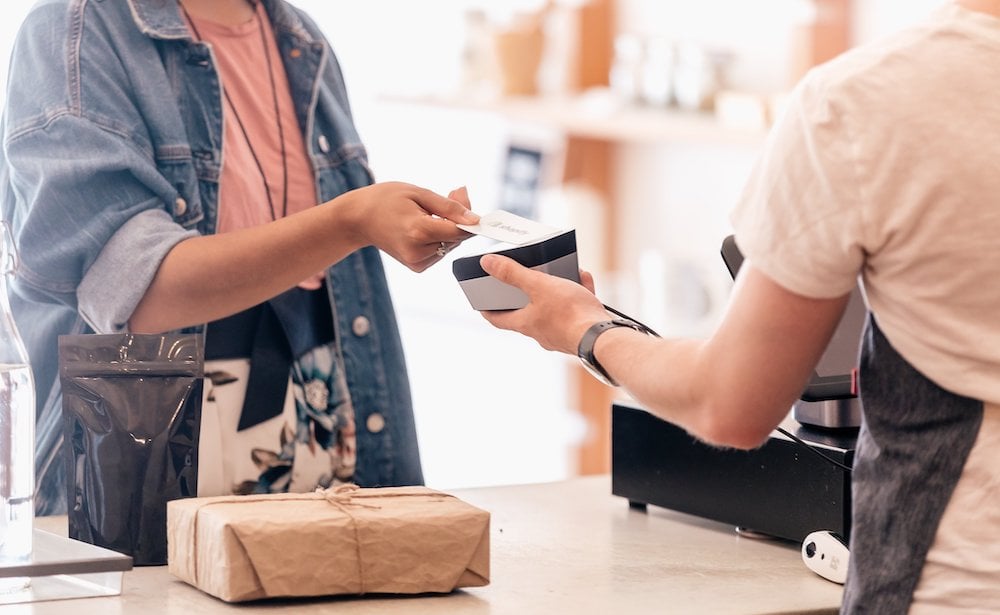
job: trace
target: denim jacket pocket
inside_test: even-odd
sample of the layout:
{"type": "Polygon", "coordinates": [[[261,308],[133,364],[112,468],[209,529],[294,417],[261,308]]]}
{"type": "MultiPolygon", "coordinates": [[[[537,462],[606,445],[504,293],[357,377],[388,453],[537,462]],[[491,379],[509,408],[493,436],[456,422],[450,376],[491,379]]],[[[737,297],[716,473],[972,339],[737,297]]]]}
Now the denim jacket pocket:
{"type": "Polygon", "coordinates": [[[342,148],[339,152],[323,157],[317,169],[317,182],[322,203],[345,192],[369,185],[374,182],[374,176],[368,165],[366,152],[361,145],[342,148]]]}

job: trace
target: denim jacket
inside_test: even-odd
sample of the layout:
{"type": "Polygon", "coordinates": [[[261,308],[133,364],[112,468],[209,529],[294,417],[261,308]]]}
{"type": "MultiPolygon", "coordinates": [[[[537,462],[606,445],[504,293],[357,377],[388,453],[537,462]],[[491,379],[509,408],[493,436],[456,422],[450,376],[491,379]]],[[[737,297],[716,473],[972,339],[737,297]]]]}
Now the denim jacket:
{"type": "MultiPolygon", "coordinates": [[[[175,0],[42,0],[30,11],[13,49],[0,152],[0,196],[3,214],[13,225],[21,259],[11,298],[17,322],[31,357],[38,397],[36,506],[42,514],[62,510],[61,403],[57,365],[58,334],[122,331],[164,257],[180,240],[215,232],[222,156],[222,100],[219,77],[209,45],[192,40],[175,0]]],[[[364,486],[421,484],[422,478],[403,352],[379,251],[369,246],[352,254],[326,271],[336,336],[356,414],[358,459],[355,481],[364,486]]],[[[281,0],[263,0],[273,25],[316,180],[316,198],[319,203],[373,182],[365,152],[354,127],[340,68],[328,43],[310,18],[281,0]]]]}

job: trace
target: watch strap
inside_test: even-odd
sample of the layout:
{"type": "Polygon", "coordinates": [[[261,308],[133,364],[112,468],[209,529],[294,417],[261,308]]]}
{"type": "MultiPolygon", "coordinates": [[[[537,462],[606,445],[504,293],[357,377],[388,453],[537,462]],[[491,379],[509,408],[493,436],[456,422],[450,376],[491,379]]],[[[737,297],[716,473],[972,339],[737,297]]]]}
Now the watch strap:
{"type": "Polygon", "coordinates": [[[630,328],[639,331],[646,331],[643,326],[633,321],[621,318],[598,322],[589,327],[582,337],[578,345],[577,354],[580,360],[592,369],[598,377],[611,386],[619,385],[599,362],[594,354],[594,347],[599,336],[609,330],[620,327],[630,328]]]}

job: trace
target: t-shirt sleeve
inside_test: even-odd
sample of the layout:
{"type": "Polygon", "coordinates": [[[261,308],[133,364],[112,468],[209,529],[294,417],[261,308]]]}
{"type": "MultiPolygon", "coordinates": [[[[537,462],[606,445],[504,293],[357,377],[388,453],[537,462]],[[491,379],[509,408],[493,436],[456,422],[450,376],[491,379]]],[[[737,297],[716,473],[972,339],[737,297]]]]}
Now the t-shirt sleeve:
{"type": "Polygon", "coordinates": [[[846,295],[854,287],[863,262],[861,208],[863,190],[857,179],[849,105],[838,99],[833,87],[824,85],[821,75],[813,73],[794,90],[785,111],[770,133],[765,147],[731,216],[737,244],[744,255],[759,270],[788,290],[808,297],[829,298],[846,295]]]}

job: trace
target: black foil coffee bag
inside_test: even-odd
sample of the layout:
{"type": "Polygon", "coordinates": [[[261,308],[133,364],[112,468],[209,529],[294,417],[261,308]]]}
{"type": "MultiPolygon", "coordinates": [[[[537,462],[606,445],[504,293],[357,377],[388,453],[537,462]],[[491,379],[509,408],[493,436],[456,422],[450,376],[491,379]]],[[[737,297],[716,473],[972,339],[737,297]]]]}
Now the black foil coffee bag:
{"type": "Polygon", "coordinates": [[[197,496],[197,452],[203,385],[203,359],[202,336],[195,334],[168,334],[158,335],[112,334],[60,336],[59,357],[67,470],[69,537],[131,555],[135,565],[161,565],[166,563],[166,502],[172,499],[197,496]]]}

